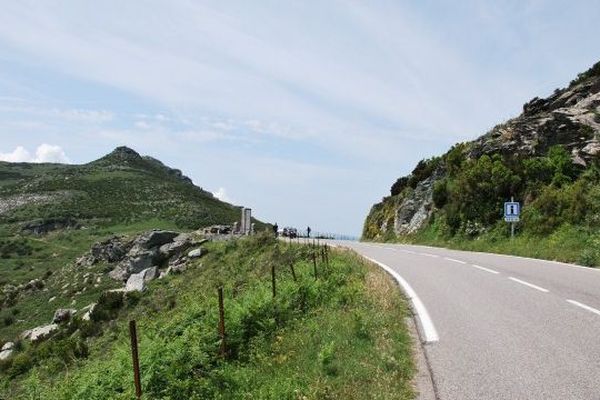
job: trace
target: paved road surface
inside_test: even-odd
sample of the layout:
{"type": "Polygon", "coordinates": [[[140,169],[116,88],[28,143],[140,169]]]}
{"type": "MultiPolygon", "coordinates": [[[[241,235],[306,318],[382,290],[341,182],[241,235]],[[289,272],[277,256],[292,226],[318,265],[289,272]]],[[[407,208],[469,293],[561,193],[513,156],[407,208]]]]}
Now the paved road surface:
{"type": "Polygon", "coordinates": [[[432,372],[438,399],[560,399],[600,399],[600,270],[591,269],[552,262],[481,253],[467,252],[418,246],[361,243],[353,242],[336,242],[388,267],[402,277],[413,290],[423,307],[417,318],[432,372]]]}

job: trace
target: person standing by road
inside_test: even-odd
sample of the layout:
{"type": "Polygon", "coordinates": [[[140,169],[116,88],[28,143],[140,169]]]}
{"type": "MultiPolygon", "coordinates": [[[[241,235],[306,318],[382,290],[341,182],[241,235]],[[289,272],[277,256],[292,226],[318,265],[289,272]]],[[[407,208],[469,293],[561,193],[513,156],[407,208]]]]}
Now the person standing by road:
{"type": "Polygon", "coordinates": [[[278,237],[278,225],[276,222],[273,226],[273,231],[276,238],[278,237]]]}
{"type": "Polygon", "coordinates": [[[310,238],[311,230],[310,226],[308,226],[307,229],[307,237],[310,238]]]}

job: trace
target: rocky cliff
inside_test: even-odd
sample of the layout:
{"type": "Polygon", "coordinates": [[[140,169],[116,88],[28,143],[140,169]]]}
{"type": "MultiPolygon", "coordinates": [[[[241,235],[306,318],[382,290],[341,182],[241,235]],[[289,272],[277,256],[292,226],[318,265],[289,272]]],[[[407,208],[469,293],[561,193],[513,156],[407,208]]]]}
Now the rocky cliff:
{"type": "Polygon", "coordinates": [[[432,224],[437,216],[442,218],[442,227],[452,234],[460,232],[484,230],[500,218],[498,211],[499,204],[511,196],[515,196],[526,203],[534,205],[544,192],[544,187],[563,188],[577,181],[583,176],[589,179],[589,170],[595,168],[600,152],[600,62],[581,74],[566,88],[557,90],[550,96],[544,99],[536,98],[525,104],[521,115],[495,127],[485,134],[472,142],[457,144],[444,155],[421,161],[410,175],[398,179],[391,189],[391,195],[373,206],[365,222],[363,237],[367,239],[384,239],[413,234],[432,224]],[[495,199],[483,208],[478,199],[477,190],[495,199]],[[483,180],[488,179],[495,180],[496,188],[484,188],[482,183],[473,181],[476,177],[483,180]],[[560,162],[567,157],[569,162],[560,162]]]}

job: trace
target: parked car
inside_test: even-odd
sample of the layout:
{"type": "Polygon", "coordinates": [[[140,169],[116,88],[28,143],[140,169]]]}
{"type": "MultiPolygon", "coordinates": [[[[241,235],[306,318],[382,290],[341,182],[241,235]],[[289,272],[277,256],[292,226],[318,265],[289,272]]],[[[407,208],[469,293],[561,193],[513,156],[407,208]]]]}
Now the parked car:
{"type": "Polygon", "coordinates": [[[298,236],[297,229],[295,228],[289,227],[285,227],[284,229],[283,227],[282,236],[284,237],[295,238],[298,236]]]}

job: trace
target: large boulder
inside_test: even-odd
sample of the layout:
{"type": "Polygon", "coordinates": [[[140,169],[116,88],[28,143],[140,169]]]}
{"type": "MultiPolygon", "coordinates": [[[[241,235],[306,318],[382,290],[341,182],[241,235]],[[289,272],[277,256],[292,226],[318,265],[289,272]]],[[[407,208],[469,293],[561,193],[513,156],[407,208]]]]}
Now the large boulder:
{"type": "Polygon", "coordinates": [[[57,309],[54,314],[52,322],[57,324],[60,323],[65,322],[70,320],[73,315],[78,311],[74,309],[57,309]]]}
{"type": "Polygon", "coordinates": [[[58,325],[54,323],[46,325],[37,327],[26,331],[21,334],[21,338],[30,340],[33,342],[40,340],[46,337],[58,329],[58,325]]]}
{"type": "Polygon", "coordinates": [[[140,247],[144,249],[150,249],[155,247],[159,247],[165,244],[172,242],[175,238],[179,236],[179,232],[159,230],[155,230],[143,234],[138,237],[135,241],[135,245],[140,247]]]}
{"type": "Polygon", "coordinates": [[[120,280],[124,281],[128,279],[131,274],[139,273],[139,272],[151,267],[157,263],[159,254],[157,249],[146,250],[136,244],[129,252],[125,259],[118,264],[109,274],[110,277],[116,280],[120,280]]]}
{"type": "Polygon", "coordinates": [[[126,292],[137,291],[144,291],[146,288],[146,283],[158,277],[158,270],[156,267],[152,267],[135,274],[132,274],[127,281],[125,289],[126,292]]]}
{"type": "Polygon", "coordinates": [[[162,245],[159,249],[160,256],[165,259],[169,259],[175,256],[178,256],[182,254],[187,250],[194,245],[194,242],[189,234],[181,234],[175,238],[173,242],[162,245]]]}

